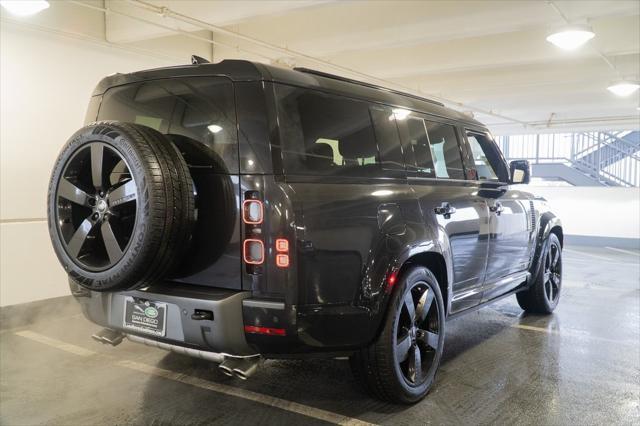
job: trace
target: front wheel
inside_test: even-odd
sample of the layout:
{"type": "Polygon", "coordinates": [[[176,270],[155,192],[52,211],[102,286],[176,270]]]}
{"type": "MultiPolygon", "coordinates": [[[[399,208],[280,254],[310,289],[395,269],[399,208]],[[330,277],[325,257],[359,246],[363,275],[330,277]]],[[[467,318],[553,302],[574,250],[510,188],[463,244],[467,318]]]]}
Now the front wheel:
{"type": "Polygon", "coordinates": [[[427,394],[433,384],[443,351],[444,339],[445,311],[442,295],[436,277],[425,267],[413,267],[404,272],[398,283],[390,302],[389,311],[382,331],[375,343],[353,355],[350,360],[353,373],[366,389],[379,398],[392,402],[409,404],[417,402],[427,394]]]}
{"type": "Polygon", "coordinates": [[[522,309],[529,313],[548,314],[552,313],[556,307],[559,301],[562,286],[562,250],[560,242],[558,238],[555,234],[551,233],[545,243],[540,261],[542,262],[540,271],[537,275],[535,280],[529,289],[516,294],[518,303],[522,309]]]}

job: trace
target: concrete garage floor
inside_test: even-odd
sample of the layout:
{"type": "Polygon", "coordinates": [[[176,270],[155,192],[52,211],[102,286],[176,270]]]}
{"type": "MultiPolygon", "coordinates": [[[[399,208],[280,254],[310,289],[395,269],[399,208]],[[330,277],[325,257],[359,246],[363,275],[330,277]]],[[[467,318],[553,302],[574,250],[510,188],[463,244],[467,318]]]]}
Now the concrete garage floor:
{"type": "Polygon", "coordinates": [[[247,382],[225,377],[208,363],[126,342],[114,349],[94,342],[89,337],[99,328],[84,320],[73,303],[65,303],[28,326],[16,327],[14,322],[5,320],[0,335],[0,423],[8,425],[29,424],[247,424],[313,424],[317,423],[442,424],[631,424],[640,422],[640,253],[605,248],[569,247],[565,250],[564,288],[560,305],[555,314],[547,317],[524,315],[512,297],[447,324],[444,360],[432,391],[425,401],[409,407],[386,404],[369,398],[355,386],[346,360],[273,361],[247,382]]]}

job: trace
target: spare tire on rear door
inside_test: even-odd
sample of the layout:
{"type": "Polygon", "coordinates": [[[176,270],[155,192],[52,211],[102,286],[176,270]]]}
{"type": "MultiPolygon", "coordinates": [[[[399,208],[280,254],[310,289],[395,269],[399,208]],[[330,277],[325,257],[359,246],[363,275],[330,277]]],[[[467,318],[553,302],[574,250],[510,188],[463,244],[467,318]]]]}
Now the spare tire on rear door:
{"type": "Polygon", "coordinates": [[[188,168],[181,154],[167,137],[148,127],[130,123],[112,122],[100,122],[86,126],[75,133],[62,150],[54,167],[48,192],[48,222],[50,235],[55,252],[71,279],[90,290],[103,291],[138,288],[155,282],[170,273],[187,249],[194,220],[194,188],[188,168]]]}

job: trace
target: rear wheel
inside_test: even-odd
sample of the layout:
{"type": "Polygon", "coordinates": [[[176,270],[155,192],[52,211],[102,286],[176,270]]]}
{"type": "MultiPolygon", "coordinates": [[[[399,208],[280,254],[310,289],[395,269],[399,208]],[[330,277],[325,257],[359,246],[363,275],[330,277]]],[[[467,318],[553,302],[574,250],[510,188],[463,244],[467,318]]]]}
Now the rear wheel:
{"type": "Polygon", "coordinates": [[[400,403],[415,403],[425,396],[433,384],[442,354],[444,342],[444,305],[440,289],[436,278],[428,269],[421,267],[412,267],[403,274],[391,299],[389,311],[382,331],[376,342],[369,347],[358,352],[351,357],[351,366],[355,376],[369,392],[382,399],[400,403]]]}
{"type": "Polygon", "coordinates": [[[89,289],[101,291],[140,287],[164,276],[174,267],[188,244],[194,213],[193,186],[186,163],[171,141],[154,129],[129,123],[103,122],[87,126],[77,132],[63,149],[54,168],[49,188],[48,215],[49,230],[55,252],[63,266],[73,280],[89,289]]]}
{"type": "Polygon", "coordinates": [[[530,313],[549,314],[553,312],[559,301],[562,285],[562,258],[561,245],[558,238],[555,234],[551,233],[545,243],[542,254],[541,261],[541,269],[534,282],[528,290],[517,293],[516,295],[518,303],[523,310],[530,313]]]}

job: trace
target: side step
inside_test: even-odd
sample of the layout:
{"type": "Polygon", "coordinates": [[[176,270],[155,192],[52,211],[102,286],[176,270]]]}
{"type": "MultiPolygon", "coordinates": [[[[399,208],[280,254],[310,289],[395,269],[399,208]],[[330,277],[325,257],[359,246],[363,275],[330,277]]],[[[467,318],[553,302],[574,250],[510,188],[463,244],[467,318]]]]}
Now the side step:
{"type": "Polygon", "coordinates": [[[125,336],[124,334],[118,331],[109,328],[105,328],[94,334],[91,337],[95,340],[104,344],[109,344],[113,346],[119,345],[123,340],[125,336]]]}

